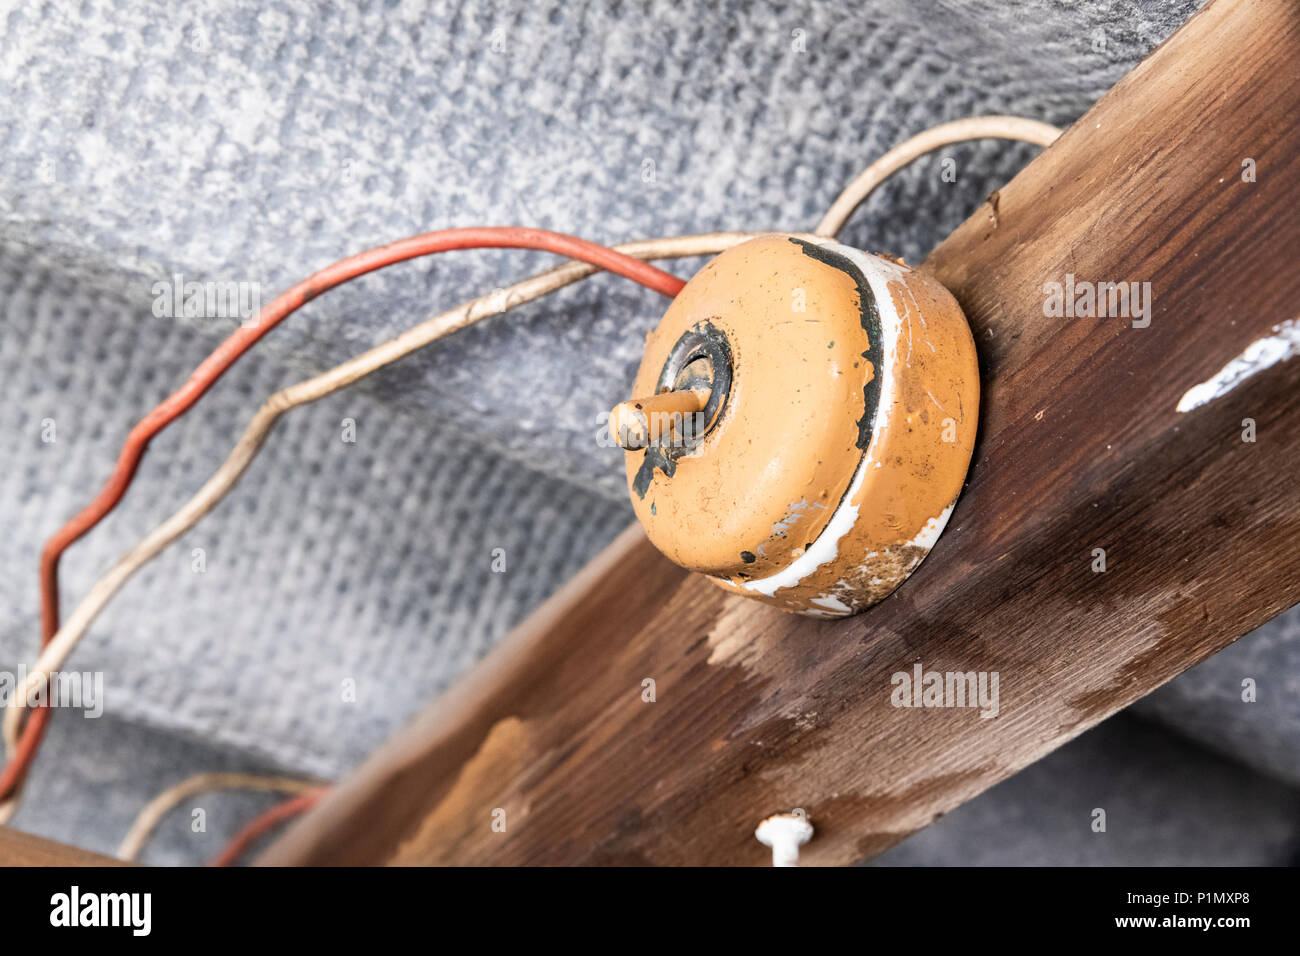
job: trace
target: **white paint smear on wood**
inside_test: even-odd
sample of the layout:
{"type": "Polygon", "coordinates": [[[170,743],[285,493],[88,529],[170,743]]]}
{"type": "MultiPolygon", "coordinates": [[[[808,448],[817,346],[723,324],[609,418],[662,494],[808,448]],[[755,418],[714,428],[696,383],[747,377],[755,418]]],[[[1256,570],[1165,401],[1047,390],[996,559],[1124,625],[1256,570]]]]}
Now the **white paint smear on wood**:
{"type": "Polygon", "coordinates": [[[1189,389],[1182,397],[1177,406],[1177,412],[1187,412],[1206,404],[1222,396],[1253,375],[1300,353],[1300,324],[1295,320],[1288,320],[1272,328],[1274,334],[1251,343],[1241,354],[1230,361],[1210,379],[1189,389]]]}

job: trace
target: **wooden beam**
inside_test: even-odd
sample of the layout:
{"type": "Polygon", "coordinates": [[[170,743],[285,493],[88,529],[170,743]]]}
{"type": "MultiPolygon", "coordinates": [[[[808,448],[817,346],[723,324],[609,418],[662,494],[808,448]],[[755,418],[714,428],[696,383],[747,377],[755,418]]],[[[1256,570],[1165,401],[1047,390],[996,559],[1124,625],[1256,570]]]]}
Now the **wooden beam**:
{"type": "Polygon", "coordinates": [[[980,438],[967,489],[934,553],[896,594],[863,616],[833,623],[797,618],[725,594],[701,578],[682,575],[631,530],[505,642],[487,661],[268,851],[266,863],[763,864],[770,855],[752,836],[757,822],[777,810],[804,807],[817,829],[801,860],[811,864],[847,864],[877,853],[1085,730],[1300,600],[1300,361],[1279,362],[1191,413],[1175,410],[1183,394],[1300,311],[1300,125],[1300,5],[1219,0],[1206,7],[938,248],[925,265],[955,293],[970,319],[981,351],[984,392],[980,438]],[[999,714],[892,706],[892,675],[925,670],[999,673],[999,714]],[[1047,317],[1044,286],[1070,274],[1079,282],[1150,282],[1152,320],[1047,317]],[[1106,572],[1094,572],[1095,548],[1106,549],[1106,572]],[[656,681],[656,701],[642,699],[645,678],[656,681]],[[1253,419],[1257,441],[1241,439],[1246,418],[1253,419]],[[505,810],[505,832],[492,828],[496,809],[505,810]],[[1242,180],[1246,159],[1254,161],[1255,182],[1242,180]]]}
{"type": "Polygon", "coordinates": [[[122,861],[3,826],[0,826],[0,866],[8,867],[23,866],[120,866],[127,865],[122,861]]]}

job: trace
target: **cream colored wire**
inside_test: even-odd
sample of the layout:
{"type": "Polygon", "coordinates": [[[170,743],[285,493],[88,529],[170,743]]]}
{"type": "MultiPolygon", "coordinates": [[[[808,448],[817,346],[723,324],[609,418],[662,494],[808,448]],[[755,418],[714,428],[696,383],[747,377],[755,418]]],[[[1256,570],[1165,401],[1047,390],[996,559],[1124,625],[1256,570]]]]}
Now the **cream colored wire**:
{"type": "MultiPolygon", "coordinates": [[[[3,718],[3,739],[9,755],[15,751],[29,690],[46,681],[49,673],[57,671],[106,604],[137,571],[209,513],[241,479],[280,417],[292,408],[318,400],[439,339],[487,317],[534,300],[597,272],[596,267],[573,261],[440,314],[326,372],[275,393],[259,409],[225,462],[188,502],[124,555],[97,581],[42,652],[22,688],[13,695],[3,718]]],[[[988,116],[947,123],[919,134],[877,159],[842,192],[818,227],[816,239],[835,236],[857,206],[894,173],[923,154],[967,138],[1019,139],[1047,146],[1061,131],[1042,123],[1012,117],[988,116]]],[[[714,254],[767,232],[734,232],[644,240],[615,247],[618,251],[639,259],[669,259],[714,254]]],[[[12,817],[21,797],[21,787],[0,805],[0,825],[12,817]]]]}
{"type": "Polygon", "coordinates": [[[885,153],[854,179],[835,201],[816,229],[818,236],[834,236],[840,232],[856,208],[882,183],[900,169],[925,154],[949,145],[974,139],[993,138],[1024,141],[1043,146],[1049,146],[1062,133],[1058,128],[1042,122],[1010,116],[993,115],[963,119],[943,124],[924,131],[885,153]]]}
{"type": "Polygon", "coordinates": [[[300,793],[319,787],[321,783],[284,777],[273,777],[234,772],[209,772],[195,775],[169,787],[150,801],[138,815],[117,850],[117,858],[130,862],[135,861],[147,841],[162,819],[181,802],[200,793],[226,789],[242,789],[266,792],[300,793]]]}

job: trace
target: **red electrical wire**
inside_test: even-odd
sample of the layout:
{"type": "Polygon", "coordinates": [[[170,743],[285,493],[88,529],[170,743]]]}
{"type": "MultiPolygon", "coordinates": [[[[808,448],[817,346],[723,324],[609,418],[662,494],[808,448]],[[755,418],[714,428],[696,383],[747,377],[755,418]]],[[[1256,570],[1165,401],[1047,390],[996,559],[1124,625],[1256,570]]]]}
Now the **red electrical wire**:
{"type": "MultiPolygon", "coordinates": [[[[183,385],[139,422],[129,434],[113,471],[97,497],[47,541],[41,555],[42,647],[55,637],[59,627],[58,561],[65,550],[102,520],[123,497],[151,440],[174,420],[187,411],[254,343],[296,310],[319,295],[347,281],[392,264],[444,251],[486,248],[511,248],[547,251],[586,262],[625,277],[672,298],[686,283],[670,273],[604,246],[561,233],[520,227],[476,227],[442,230],[418,235],[345,258],[323,269],[284,292],[261,311],[253,324],[236,330],[199,366],[183,385]]],[[[51,715],[48,706],[39,706],[28,716],[16,753],[0,773],[0,800],[6,799],[20,783],[36,754],[51,715]]]]}
{"type": "Polygon", "coordinates": [[[244,826],[209,865],[216,867],[226,867],[236,862],[261,837],[280,823],[310,809],[324,796],[328,789],[324,787],[305,791],[286,801],[280,803],[261,814],[244,826]]]}

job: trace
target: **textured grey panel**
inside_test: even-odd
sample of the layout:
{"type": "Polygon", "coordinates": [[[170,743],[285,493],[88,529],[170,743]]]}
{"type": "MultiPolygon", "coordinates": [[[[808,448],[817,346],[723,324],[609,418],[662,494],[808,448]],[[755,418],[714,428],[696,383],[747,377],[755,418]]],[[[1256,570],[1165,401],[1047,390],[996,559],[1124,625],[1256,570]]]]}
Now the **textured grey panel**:
{"type": "MultiPolygon", "coordinates": [[[[77,669],[105,670],[111,714],[153,723],[275,759],[297,769],[333,777],[372,749],[416,708],[431,698],[631,520],[630,509],[484,450],[477,440],[423,412],[411,412],[354,390],[290,413],[233,495],[129,585],[94,626],[72,662],[77,669]],[[343,680],[356,681],[356,703],[343,702],[343,680]],[[495,548],[505,550],[505,573],[491,571],[495,548]],[[343,442],[343,420],[355,421],[356,443],[343,442]],[[194,549],[203,549],[204,572],[194,572],[194,549]]],[[[206,352],[209,342],[177,323],[134,315],[110,294],[87,296],[81,284],[19,264],[0,272],[0,441],[0,502],[4,502],[6,532],[0,539],[0,600],[7,611],[0,634],[0,668],[31,659],[38,632],[37,558],[43,538],[86,502],[106,476],[128,427],[206,352]],[[45,421],[54,422],[54,442],[41,441],[45,421]]],[[[61,571],[67,611],[120,552],[173,511],[208,478],[267,393],[299,377],[270,357],[254,354],[243,361],[188,415],[157,439],[122,506],[95,532],[69,550],[61,571]]]]}
{"type": "MultiPolygon", "coordinates": [[[[275,774],[275,768],[202,740],[114,718],[86,719],[75,713],[61,712],[55,716],[28,785],[28,796],[11,824],[17,828],[112,856],[140,811],[165,788],[198,773],[225,771],[275,774]]],[[[248,821],[286,796],[238,791],[219,791],[189,797],[163,819],[140,859],[150,865],[198,865],[211,860],[248,821]],[[204,811],[201,821],[193,815],[196,808],[204,811]]]]}
{"type": "Polygon", "coordinates": [[[876,859],[875,865],[962,865],[995,866],[1110,865],[1145,866],[1294,865],[1300,846],[1300,794],[1286,786],[1198,748],[1126,713],[1116,716],[966,804],[876,859]],[[1106,832],[1093,832],[1094,809],[1105,810],[1106,832]]]}

